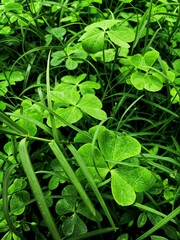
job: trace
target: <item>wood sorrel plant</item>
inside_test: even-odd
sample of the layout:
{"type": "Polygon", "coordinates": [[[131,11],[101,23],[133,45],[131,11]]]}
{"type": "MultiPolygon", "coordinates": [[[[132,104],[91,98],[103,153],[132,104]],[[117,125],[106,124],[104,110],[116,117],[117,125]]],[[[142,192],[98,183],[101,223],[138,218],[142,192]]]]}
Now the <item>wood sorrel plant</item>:
{"type": "Polygon", "coordinates": [[[33,239],[93,239],[100,235],[101,239],[109,238],[117,240],[170,239],[179,239],[180,233],[178,216],[180,212],[179,202],[180,190],[179,186],[180,180],[179,169],[180,165],[179,126],[180,111],[178,106],[180,97],[179,70],[179,35],[180,3],[176,1],[136,1],[130,0],[108,1],[104,0],[76,1],[71,0],[51,1],[32,1],[2,0],[0,6],[0,132],[1,145],[0,152],[1,179],[0,214],[0,231],[1,239],[33,239]]]}

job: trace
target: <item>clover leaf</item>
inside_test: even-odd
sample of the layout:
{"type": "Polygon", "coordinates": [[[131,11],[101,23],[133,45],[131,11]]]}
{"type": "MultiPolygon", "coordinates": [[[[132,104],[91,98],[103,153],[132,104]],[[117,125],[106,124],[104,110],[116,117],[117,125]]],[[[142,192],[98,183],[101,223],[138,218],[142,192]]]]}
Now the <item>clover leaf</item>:
{"type": "MultiPolygon", "coordinates": [[[[95,96],[91,94],[86,94],[81,98],[79,93],[78,91],[74,89],[74,90],[62,87],[61,83],[60,85],[56,86],[54,90],[56,91],[51,91],[51,98],[54,102],[55,109],[54,109],[56,113],[57,114],[67,122],[71,124],[76,122],[82,118],[84,112],[91,116],[99,120],[105,120],[107,117],[106,113],[100,108],[102,108],[102,104],[100,100],[95,96]]],[[[56,118],[55,120],[56,124],[56,127],[66,126],[67,124],[56,118]]],[[[48,114],[47,119],[47,123],[50,127],[51,126],[51,122],[48,114]]]]}
{"type": "Polygon", "coordinates": [[[123,48],[129,48],[130,46],[127,42],[132,42],[135,38],[135,34],[132,28],[116,25],[121,21],[117,20],[102,20],[104,21],[97,22],[92,24],[88,26],[83,30],[87,31],[80,37],[79,41],[82,41],[82,45],[85,51],[89,53],[96,53],[103,50],[104,48],[106,37],[109,37],[112,42],[117,45],[123,48]]]}
{"type": "Polygon", "coordinates": [[[80,63],[84,62],[82,60],[87,58],[87,54],[83,49],[81,43],[79,43],[72,47],[67,47],[62,51],[57,51],[53,53],[52,52],[52,57],[51,64],[52,66],[56,66],[60,65],[63,61],[65,61],[65,65],[68,70],[73,70],[77,68],[79,63],[80,63]]]}
{"type": "MultiPolygon", "coordinates": [[[[21,191],[14,193],[11,198],[10,203],[10,210],[12,211],[17,209],[21,206],[29,201],[30,201],[30,196],[28,192],[24,190],[21,190],[21,191]]],[[[22,214],[24,212],[25,208],[25,206],[21,208],[13,213],[13,214],[18,215],[22,214]]]]}
{"type": "Polygon", "coordinates": [[[66,237],[67,236],[76,236],[87,233],[87,229],[86,225],[79,216],[75,213],[73,215],[64,220],[63,224],[62,225],[62,230],[66,237]]]}
{"type": "MultiPolygon", "coordinates": [[[[43,119],[45,116],[41,107],[40,107],[36,104],[31,104],[33,103],[29,100],[24,100],[21,105],[23,109],[23,115],[27,116],[40,122],[43,122],[43,119]]],[[[36,124],[33,123],[23,119],[18,119],[20,120],[17,120],[17,124],[18,124],[24,128],[31,136],[35,136],[37,132],[37,129],[36,124]]],[[[20,108],[13,113],[20,114],[20,108]]],[[[13,117],[11,118],[15,120],[18,118],[13,117]]]]}
{"type": "Polygon", "coordinates": [[[161,90],[163,86],[163,83],[159,80],[160,79],[156,77],[151,75],[147,75],[141,72],[136,71],[136,72],[131,75],[131,81],[135,88],[137,88],[139,90],[145,89],[149,91],[154,92],[161,90]]]}
{"type": "MultiPolygon", "coordinates": [[[[141,151],[141,146],[139,142],[134,138],[130,136],[120,136],[116,135],[113,131],[107,130],[103,131],[102,131],[98,138],[98,142],[100,149],[106,160],[108,160],[121,161],[134,156],[140,153],[141,151]]],[[[113,166],[115,165],[114,163],[113,166]]]]}
{"type": "MultiPolygon", "coordinates": [[[[134,86],[136,88],[139,90],[141,90],[145,89],[149,91],[154,92],[161,90],[163,86],[164,78],[162,75],[153,70],[151,70],[152,65],[153,66],[157,59],[159,55],[159,52],[155,51],[148,51],[143,57],[141,54],[137,54],[131,57],[130,60],[131,64],[135,67],[136,67],[136,71],[131,75],[131,82],[134,86]],[[141,70],[143,71],[138,71],[137,69],[141,70]]],[[[171,78],[169,79],[174,80],[174,74],[170,72],[167,72],[167,75],[171,78]]],[[[168,68],[167,64],[163,62],[164,67],[168,70],[168,68]]]]}
{"type": "Polygon", "coordinates": [[[95,96],[91,94],[85,94],[77,105],[82,111],[95,118],[99,120],[105,120],[107,117],[106,113],[102,110],[101,111],[102,106],[102,102],[95,96]]]}
{"type": "MultiPolygon", "coordinates": [[[[80,147],[78,150],[79,153],[82,158],[88,169],[91,173],[96,182],[98,182],[105,178],[109,171],[108,165],[106,163],[100,151],[97,147],[94,147],[93,151],[94,157],[94,161],[93,163],[92,152],[92,145],[91,143],[87,143],[80,147]],[[97,168],[97,172],[96,170],[97,168]]],[[[78,176],[79,180],[83,180],[85,178],[80,168],[76,171],[76,175],[78,176]]]]}
{"type": "Polygon", "coordinates": [[[48,27],[46,28],[47,32],[48,32],[59,40],[62,41],[63,39],[63,37],[66,33],[66,29],[62,27],[50,28],[52,27],[48,27]]]}
{"type": "MultiPolygon", "coordinates": [[[[69,218],[68,216],[64,222],[63,221],[62,229],[64,233],[66,236],[85,233],[87,230],[85,223],[82,220],[78,215],[80,214],[84,216],[93,221],[97,221],[90,211],[85,205],[82,201],[79,202],[78,194],[76,188],[72,185],[67,185],[62,191],[62,195],[63,199],[61,199],[56,203],[55,210],[58,215],[61,216],[68,214],[73,213],[69,218]]],[[[96,210],[98,220],[102,222],[102,217],[100,213],[96,210]]]]}

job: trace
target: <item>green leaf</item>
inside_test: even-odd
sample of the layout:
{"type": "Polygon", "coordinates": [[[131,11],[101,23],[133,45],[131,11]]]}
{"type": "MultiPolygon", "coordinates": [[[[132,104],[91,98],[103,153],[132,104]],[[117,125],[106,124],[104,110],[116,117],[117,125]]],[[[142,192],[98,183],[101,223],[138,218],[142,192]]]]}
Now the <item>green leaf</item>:
{"type": "MultiPolygon", "coordinates": [[[[94,165],[92,157],[92,144],[90,143],[86,143],[88,144],[85,144],[78,149],[78,152],[84,161],[86,165],[86,166],[90,167],[94,167],[94,165]]],[[[95,146],[94,147],[93,152],[94,156],[95,164],[97,168],[103,168],[108,169],[108,167],[99,149],[95,146]]]]}
{"type": "MultiPolygon", "coordinates": [[[[10,202],[10,210],[12,211],[18,208],[29,201],[30,201],[30,196],[28,192],[23,190],[18,192],[17,192],[12,195],[10,202]]],[[[24,212],[25,208],[25,206],[23,207],[12,214],[18,215],[22,214],[24,212]]]]}
{"type": "Polygon", "coordinates": [[[176,73],[180,74],[180,59],[175,60],[172,64],[173,66],[173,68],[178,72],[176,73]]]}
{"type": "MultiPolygon", "coordinates": [[[[46,116],[43,114],[43,110],[36,104],[32,104],[30,100],[24,100],[21,105],[23,108],[23,115],[27,116],[40,122],[43,122],[43,118],[46,116]]],[[[34,136],[36,134],[37,130],[37,128],[35,124],[26,120],[22,119],[21,119],[17,121],[17,124],[24,128],[31,136],[34,136]]],[[[13,113],[19,113],[19,110],[18,110],[13,113]]],[[[14,118],[13,116],[12,118],[14,118]]]]}
{"type": "Polygon", "coordinates": [[[53,66],[57,66],[62,63],[66,56],[65,52],[63,51],[57,51],[53,53],[52,53],[51,57],[52,55],[51,65],[53,66]]]}
{"type": "Polygon", "coordinates": [[[50,28],[52,27],[48,27],[46,28],[47,32],[48,32],[54,36],[59,40],[62,41],[63,40],[63,36],[66,34],[66,29],[62,27],[50,28]]]}
{"type": "Polygon", "coordinates": [[[22,13],[23,9],[23,6],[21,4],[17,3],[10,3],[6,4],[4,9],[5,9],[6,12],[13,11],[17,13],[22,13]]]}
{"type": "Polygon", "coordinates": [[[68,70],[73,70],[77,68],[78,66],[78,62],[69,57],[66,61],[66,64],[65,65],[68,70]]]}
{"type": "Polygon", "coordinates": [[[117,239],[118,240],[128,240],[129,238],[128,234],[126,232],[125,234],[121,234],[117,239]]]}
{"type": "Polygon", "coordinates": [[[80,94],[75,90],[64,89],[62,90],[60,85],[58,85],[53,92],[52,90],[51,93],[51,99],[57,103],[61,103],[63,107],[64,106],[68,106],[69,104],[72,105],[76,105],[80,98],[80,94]]]}
{"type": "Polygon", "coordinates": [[[143,167],[133,167],[123,166],[123,165],[118,168],[118,173],[122,178],[123,179],[137,192],[143,192],[149,189],[151,185],[152,180],[151,177],[151,173],[147,168],[143,167]]]}
{"type": "MultiPolygon", "coordinates": [[[[105,178],[109,171],[109,169],[101,153],[97,147],[95,146],[93,150],[93,156],[92,153],[92,144],[88,143],[79,148],[78,152],[82,158],[88,169],[96,182],[100,182],[105,178]],[[93,160],[92,155],[93,157],[94,155],[94,163],[93,160]],[[97,171],[96,171],[95,166],[97,169],[97,171]],[[97,172],[98,171],[98,174],[97,172]]],[[[77,176],[79,180],[83,180],[85,178],[80,168],[76,171],[76,176],[77,176]]]]}
{"type": "MultiPolygon", "coordinates": [[[[5,103],[2,101],[0,101],[0,110],[4,111],[6,108],[6,103],[5,103]]],[[[1,97],[1,93],[0,91],[0,95],[1,97]]]]}
{"type": "Polygon", "coordinates": [[[77,196],[78,194],[76,188],[75,189],[74,185],[69,185],[65,187],[64,187],[62,191],[62,195],[65,200],[66,198],[66,200],[68,203],[73,205],[74,207],[77,199],[77,196]]]}
{"type": "Polygon", "coordinates": [[[12,233],[13,232],[9,231],[0,239],[3,240],[12,240],[12,233]]]}
{"type": "Polygon", "coordinates": [[[127,43],[130,42],[134,41],[135,37],[135,33],[134,33],[133,29],[132,29],[125,27],[118,27],[111,30],[107,32],[107,33],[112,42],[113,42],[117,45],[123,48],[128,48],[131,46],[127,43]]]}
{"type": "Polygon", "coordinates": [[[68,203],[65,199],[60,199],[62,200],[59,200],[56,204],[55,210],[58,215],[60,216],[70,213],[74,212],[75,208],[75,206],[72,206],[74,205],[68,203]]]}
{"type": "MultiPolygon", "coordinates": [[[[83,116],[80,110],[76,107],[71,106],[67,108],[60,108],[55,111],[56,115],[57,113],[58,115],[69,123],[71,124],[76,122],[80,120],[82,117],[83,116]]],[[[56,127],[58,128],[62,126],[68,126],[64,123],[59,119],[55,118],[56,127]]],[[[47,123],[51,128],[51,122],[49,117],[48,118],[47,123]]]]}
{"type": "Polygon", "coordinates": [[[172,88],[170,91],[171,96],[172,96],[171,100],[173,104],[180,102],[180,96],[178,94],[176,89],[180,90],[180,89],[178,86],[175,90],[175,88],[172,88]]]}
{"type": "Polygon", "coordinates": [[[157,59],[159,55],[159,52],[157,51],[149,51],[145,53],[144,58],[145,62],[147,66],[153,66],[153,65],[157,59]]]}
{"type": "Polygon", "coordinates": [[[106,160],[122,161],[123,160],[134,156],[140,153],[141,151],[141,146],[139,142],[134,138],[129,136],[118,136],[113,132],[109,130],[104,130],[106,131],[102,131],[99,136],[98,141],[100,149],[104,156],[106,160]]]}
{"type": "Polygon", "coordinates": [[[131,64],[137,68],[147,72],[151,69],[148,67],[152,67],[155,62],[157,59],[159,55],[159,52],[157,51],[148,51],[148,53],[147,51],[143,57],[141,54],[136,54],[134,55],[130,58],[131,64]]]}
{"type": "Polygon", "coordinates": [[[62,225],[62,230],[66,237],[67,236],[76,236],[87,233],[87,228],[84,222],[79,218],[77,214],[74,213],[73,215],[65,220],[62,225]]]}
{"type": "Polygon", "coordinates": [[[98,52],[94,55],[96,59],[100,58],[100,60],[106,62],[110,62],[114,60],[115,56],[115,50],[113,49],[106,49],[108,50],[104,50],[104,54],[103,51],[98,52]]]}
{"type": "Polygon", "coordinates": [[[139,229],[140,228],[144,226],[146,224],[147,220],[147,216],[146,212],[142,212],[139,216],[137,221],[137,225],[139,229]]]}
{"type": "Polygon", "coordinates": [[[145,74],[141,72],[136,71],[136,72],[131,75],[131,81],[135,88],[138,88],[136,89],[141,90],[145,88],[147,90],[153,92],[160,91],[162,89],[163,85],[163,84],[157,77],[150,75],[145,74]]]}
{"type": "Polygon", "coordinates": [[[112,194],[115,200],[119,205],[123,206],[127,206],[131,205],[135,202],[136,196],[136,195],[133,189],[127,182],[123,180],[119,174],[119,173],[118,169],[115,169],[111,171],[111,184],[112,194]]]}
{"type": "Polygon", "coordinates": [[[103,219],[101,214],[99,213],[101,212],[96,211],[96,218],[94,217],[90,211],[85,205],[82,201],[77,207],[76,213],[78,213],[93,221],[97,221],[97,219],[100,223],[103,219]]]}
{"type": "Polygon", "coordinates": [[[82,41],[82,45],[84,50],[89,53],[95,53],[100,51],[103,50],[104,44],[104,32],[96,28],[94,29],[92,29],[84,34],[79,40],[83,39],[82,41]]]}
{"type": "Polygon", "coordinates": [[[101,111],[102,105],[102,104],[100,100],[95,96],[91,94],[85,94],[80,101],[77,106],[83,111],[90,115],[91,116],[99,120],[105,120],[107,117],[106,113],[102,110],[101,111]]]}
{"type": "Polygon", "coordinates": [[[56,189],[59,185],[60,181],[60,178],[55,176],[52,176],[50,179],[49,183],[48,184],[49,189],[52,190],[56,189]]]}
{"type": "Polygon", "coordinates": [[[16,178],[12,184],[8,187],[8,194],[11,194],[17,191],[21,190],[26,187],[27,184],[23,178],[18,178],[20,179],[16,178]]]}
{"type": "Polygon", "coordinates": [[[67,75],[61,78],[61,81],[66,83],[75,84],[76,85],[82,81],[86,78],[87,74],[83,73],[85,74],[82,74],[78,76],[67,75]]]}

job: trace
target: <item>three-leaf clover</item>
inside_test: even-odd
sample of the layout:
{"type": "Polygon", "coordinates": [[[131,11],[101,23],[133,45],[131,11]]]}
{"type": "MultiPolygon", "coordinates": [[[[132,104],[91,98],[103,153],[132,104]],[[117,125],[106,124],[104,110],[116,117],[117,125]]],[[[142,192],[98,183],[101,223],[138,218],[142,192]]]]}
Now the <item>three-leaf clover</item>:
{"type": "Polygon", "coordinates": [[[53,53],[52,52],[52,57],[51,64],[52,66],[56,66],[60,65],[63,61],[65,61],[65,65],[68,70],[73,70],[77,68],[79,63],[81,63],[84,61],[82,60],[87,58],[87,54],[83,49],[80,43],[78,44],[76,44],[72,47],[67,47],[62,51],[57,51],[53,53]]]}
{"type": "Polygon", "coordinates": [[[102,221],[102,217],[100,213],[96,210],[97,218],[97,219],[93,216],[89,209],[87,208],[83,202],[78,200],[78,195],[77,191],[73,185],[67,185],[62,191],[62,195],[63,199],[61,199],[56,203],[56,207],[55,208],[56,212],[59,216],[63,216],[67,214],[72,214],[71,216],[66,218],[63,222],[62,226],[62,230],[66,237],[67,236],[73,235],[71,236],[82,234],[87,232],[87,228],[85,224],[81,218],[78,216],[80,215],[84,216],[89,219],[93,221],[102,221]]]}
{"type": "MultiPolygon", "coordinates": [[[[130,136],[120,136],[116,134],[112,131],[106,129],[101,131],[98,138],[98,142],[99,148],[96,146],[92,147],[92,143],[87,143],[80,147],[78,151],[82,158],[92,175],[96,182],[101,182],[110,172],[111,178],[111,186],[112,194],[115,200],[119,205],[126,206],[130,205],[134,203],[136,199],[136,192],[144,192],[150,187],[151,183],[151,174],[149,170],[145,168],[138,165],[134,166],[128,164],[125,160],[135,156],[141,152],[141,146],[139,142],[134,138],[130,136]],[[114,168],[116,164],[120,166],[115,168],[114,168]]],[[[83,180],[84,178],[83,174],[80,168],[75,172],[80,180],[83,180]]]]}
{"type": "Polygon", "coordinates": [[[106,37],[110,39],[113,43],[122,48],[129,48],[130,46],[128,43],[133,41],[135,38],[135,34],[133,30],[131,28],[123,26],[120,25],[120,20],[106,20],[98,22],[97,22],[87,26],[84,30],[87,31],[80,37],[79,41],[82,41],[82,45],[85,51],[89,53],[96,53],[103,50],[105,46],[105,43],[106,37]]]}

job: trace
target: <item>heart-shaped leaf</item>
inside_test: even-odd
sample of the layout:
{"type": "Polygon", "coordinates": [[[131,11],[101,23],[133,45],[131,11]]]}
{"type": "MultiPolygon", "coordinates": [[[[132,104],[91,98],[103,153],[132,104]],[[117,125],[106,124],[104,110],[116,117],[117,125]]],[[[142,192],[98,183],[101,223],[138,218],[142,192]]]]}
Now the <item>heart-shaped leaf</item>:
{"type": "Polygon", "coordinates": [[[139,142],[134,138],[130,136],[118,136],[113,132],[109,130],[106,130],[100,133],[98,140],[99,146],[106,160],[122,161],[123,160],[134,156],[140,153],[141,151],[141,146],[139,142]]]}
{"type": "Polygon", "coordinates": [[[69,57],[66,61],[66,64],[65,65],[68,70],[73,70],[77,68],[78,66],[78,62],[69,57]]]}
{"type": "Polygon", "coordinates": [[[84,50],[89,53],[95,53],[100,51],[103,50],[104,44],[104,32],[96,28],[95,28],[93,29],[92,29],[84,34],[80,40],[82,40],[83,38],[82,45],[84,50]]]}
{"type": "Polygon", "coordinates": [[[161,90],[163,86],[163,83],[156,77],[155,76],[136,71],[136,72],[131,75],[131,81],[135,88],[137,88],[139,90],[145,89],[149,91],[154,92],[161,90]]]}
{"type": "Polygon", "coordinates": [[[124,180],[123,179],[119,173],[118,169],[115,169],[111,171],[111,188],[113,196],[115,200],[119,205],[123,206],[127,206],[131,205],[135,202],[136,196],[135,192],[131,186],[124,180]]]}
{"type": "MultiPolygon", "coordinates": [[[[57,108],[59,109],[55,110],[55,113],[59,115],[59,116],[65,120],[70,124],[74,123],[80,120],[82,117],[83,116],[81,112],[78,108],[71,106],[70,107],[64,108],[57,108]]],[[[58,128],[62,126],[68,126],[64,123],[59,119],[55,118],[56,127],[58,128]]],[[[47,123],[51,128],[51,122],[49,117],[48,116],[47,123]]]]}
{"type": "Polygon", "coordinates": [[[87,228],[85,224],[81,219],[75,212],[73,215],[66,219],[64,221],[62,225],[62,230],[66,237],[67,236],[77,236],[83,234],[85,234],[87,232],[87,228]]]}
{"type": "MultiPolygon", "coordinates": [[[[93,163],[92,152],[92,144],[88,143],[86,144],[85,144],[81,147],[80,147],[78,151],[83,160],[91,174],[95,180],[97,182],[102,181],[102,177],[104,179],[109,171],[109,169],[101,153],[97,147],[95,146],[93,150],[94,161],[93,163]],[[95,170],[97,169],[97,171],[95,170]],[[98,171],[98,173],[96,172],[98,171]],[[96,169],[95,168],[96,166],[96,169]]],[[[76,175],[78,176],[79,180],[83,180],[85,178],[80,168],[76,171],[76,175]]]]}
{"type": "Polygon", "coordinates": [[[91,116],[99,120],[103,120],[107,119],[107,117],[106,113],[102,110],[101,111],[102,105],[102,104],[100,100],[95,96],[91,94],[85,94],[80,101],[77,106],[83,111],[90,115],[91,116]]]}
{"type": "Polygon", "coordinates": [[[134,191],[139,192],[143,192],[150,188],[152,179],[151,178],[151,172],[147,169],[143,167],[137,166],[139,167],[132,167],[124,166],[120,166],[118,169],[118,175],[131,186],[134,190],[134,191]]]}

